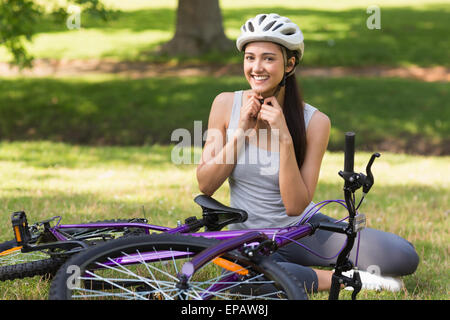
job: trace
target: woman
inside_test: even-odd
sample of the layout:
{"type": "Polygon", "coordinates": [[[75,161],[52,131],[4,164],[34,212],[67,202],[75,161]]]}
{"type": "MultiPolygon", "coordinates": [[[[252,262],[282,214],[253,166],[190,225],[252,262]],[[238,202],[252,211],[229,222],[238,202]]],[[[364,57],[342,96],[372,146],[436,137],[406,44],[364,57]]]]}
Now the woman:
{"type": "MultiPolygon", "coordinates": [[[[232,225],[232,229],[283,227],[298,223],[311,206],[319,175],[322,159],[327,147],[330,130],[330,120],[326,115],[302,100],[295,77],[295,69],[304,53],[303,35],[298,26],[285,17],[274,14],[260,14],[245,23],[241,28],[241,34],[237,40],[237,48],[244,53],[244,74],[250,86],[250,90],[220,93],[214,100],[209,117],[208,133],[197,175],[200,191],[211,196],[228,178],[230,189],[230,206],[246,210],[249,216],[245,223],[232,225]]],[[[406,241],[394,235],[371,229],[365,229],[361,235],[360,252],[357,266],[363,270],[379,268],[383,274],[397,276],[412,273],[417,266],[418,258],[412,246],[406,241]]],[[[332,271],[313,269],[306,266],[328,266],[335,261],[320,258],[292,243],[278,251],[273,257],[302,280],[309,291],[330,289],[332,271]]],[[[314,235],[304,239],[304,243],[322,256],[333,256],[344,242],[342,235],[318,230],[314,235]]],[[[363,287],[379,289],[383,288],[398,289],[399,282],[392,279],[361,272],[363,287]]],[[[321,214],[316,214],[312,221],[324,219],[334,220],[321,214]]]]}

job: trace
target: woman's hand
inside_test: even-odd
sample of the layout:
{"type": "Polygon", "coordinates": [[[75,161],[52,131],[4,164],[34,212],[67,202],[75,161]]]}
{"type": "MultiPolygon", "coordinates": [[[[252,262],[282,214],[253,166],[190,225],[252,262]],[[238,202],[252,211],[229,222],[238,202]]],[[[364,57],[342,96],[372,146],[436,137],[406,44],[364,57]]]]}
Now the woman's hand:
{"type": "Polygon", "coordinates": [[[241,109],[240,113],[239,128],[243,130],[245,133],[248,129],[252,129],[256,126],[258,115],[260,111],[261,107],[261,103],[260,101],[263,97],[259,94],[253,92],[247,96],[248,99],[245,105],[241,109]]]}
{"type": "Polygon", "coordinates": [[[258,115],[258,119],[265,121],[271,128],[272,134],[278,134],[281,143],[285,142],[287,143],[291,143],[292,139],[284,116],[283,111],[276,98],[272,96],[265,99],[261,107],[260,111],[258,115]]]}

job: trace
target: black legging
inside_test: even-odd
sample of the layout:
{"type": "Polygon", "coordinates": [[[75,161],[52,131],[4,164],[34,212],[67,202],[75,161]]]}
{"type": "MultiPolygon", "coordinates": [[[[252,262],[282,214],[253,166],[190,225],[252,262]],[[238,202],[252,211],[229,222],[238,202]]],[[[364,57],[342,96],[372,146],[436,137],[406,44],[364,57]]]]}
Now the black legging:
{"type": "MultiPolygon", "coordinates": [[[[359,251],[358,256],[357,266],[359,270],[367,271],[385,276],[401,276],[414,273],[419,263],[419,258],[412,244],[406,240],[394,234],[369,228],[365,228],[360,233],[359,251]]],[[[274,253],[273,258],[296,276],[296,278],[303,282],[308,292],[317,291],[317,276],[310,266],[315,266],[328,267],[336,262],[336,258],[330,260],[319,257],[309,252],[294,242],[279,249],[274,253]]],[[[323,257],[332,257],[336,255],[342,247],[346,239],[345,235],[322,230],[318,230],[312,235],[299,240],[299,242],[323,257]]],[[[336,220],[320,213],[318,213],[309,220],[312,222],[324,221],[335,222],[336,220]]],[[[349,258],[354,262],[356,261],[356,255],[358,240],[356,237],[354,246],[349,258]]]]}

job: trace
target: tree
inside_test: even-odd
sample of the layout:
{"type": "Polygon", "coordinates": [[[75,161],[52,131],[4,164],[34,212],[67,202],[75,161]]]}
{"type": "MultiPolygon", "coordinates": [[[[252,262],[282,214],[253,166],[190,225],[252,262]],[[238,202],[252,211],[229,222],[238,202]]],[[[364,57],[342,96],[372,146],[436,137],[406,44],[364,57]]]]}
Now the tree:
{"type": "MultiPolygon", "coordinates": [[[[25,41],[31,41],[33,36],[36,32],[36,26],[43,17],[47,14],[51,15],[56,20],[62,22],[68,17],[67,8],[63,7],[57,0],[46,0],[44,5],[42,1],[38,2],[31,0],[0,0],[0,45],[4,45],[13,56],[12,63],[17,65],[22,68],[31,66],[33,58],[25,48],[25,41]]],[[[85,12],[89,12],[105,20],[112,11],[106,9],[100,0],[71,0],[70,2],[79,6],[85,12]]]]}
{"type": "MultiPolygon", "coordinates": [[[[197,55],[213,51],[227,51],[233,48],[233,42],[225,36],[222,24],[222,18],[218,0],[179,0],[177,10],[176,31],[172,40],[162,46],[160,51],[169,55],[197,55]]],[[[27,0],[0,0],[0,45],[4,45],[13,55],[13,63],[22,68],[31,66],[33,58],[25,48],[26,41],[32,41],[33,35],[37,32],[36,27],[45,15],[51,15],[58,21],[62,23],[68,18],[67,4],[65,8],[58,0],[46,0],[44,7],[43,1],[27,0]]],[[[83,12],[88,12],[97,16],[106,21],[114,11],[105,7],[100,0],[68,0],[69,4],[74,4],[80,7],[83,12]]]]}
{"type": "Polygon", "coordinates": [[[33,35],[33,24],[35,24],[39,17],[40,13],[39,7],[35,5],[32,1],[22,0],[15,1],[13,0],[1,0],[0,5],[0,44],[4,45],[12,54],[14,58],[14,63],[22,67],[30,65],[32,57],[26,52],[24,45],[24,41],[30,41],[33,35]]]}
{"type": "Polygon", "coordinates": [[[219,0],[178,0],[177,16],[176,23],[176,31],[174,37],[168,42],[161,47],[161,51],[170,55],[187,55],[191,56],[206,53],[212,51],[227,51],[233,49],[234,43],[226,37],[223,29],[221,12],[219,4],[219,0]]]}

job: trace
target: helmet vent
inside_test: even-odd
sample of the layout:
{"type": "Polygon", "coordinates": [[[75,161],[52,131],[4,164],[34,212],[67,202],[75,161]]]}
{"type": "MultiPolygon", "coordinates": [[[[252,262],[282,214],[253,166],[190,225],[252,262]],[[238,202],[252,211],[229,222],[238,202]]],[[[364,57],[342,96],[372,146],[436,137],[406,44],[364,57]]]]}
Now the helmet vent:
{"type": "Polygon", "coordinates": [[[268,31],[276,22],[277,21],[273,21],[271,22],[264,27],[263,31],[268,31]]]}
{"type": "Polygon", "coordinates": [[[259,24],[261,24],[267,16],[268,15],[264,15],[260,17],[259,20],[259,24]]]}
{"type": "Polygon", "coordinates": [[[281,23],[279,24],[272,29],[272,31],[274,31],[281,27],[283,24],[281,23]]]}
{"type": "Polygon", "coordinates": [[[283,30],[281,31],[283,34],[288,36],[291,35],[295,34],[295,30],[293,29],[286,29],[288,30],[283,30]]]}
{"type": "Polygon", "coordinates": [[[252,23],[250,22],[248,22],[248,28],[250,32],[254,32],[254,27],[252,23]]]}

